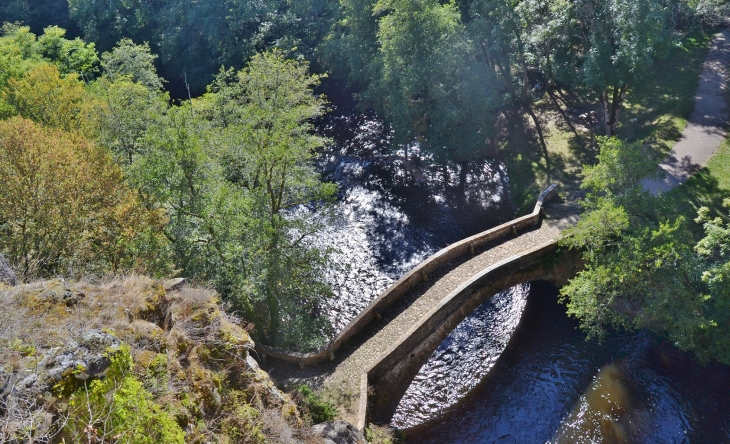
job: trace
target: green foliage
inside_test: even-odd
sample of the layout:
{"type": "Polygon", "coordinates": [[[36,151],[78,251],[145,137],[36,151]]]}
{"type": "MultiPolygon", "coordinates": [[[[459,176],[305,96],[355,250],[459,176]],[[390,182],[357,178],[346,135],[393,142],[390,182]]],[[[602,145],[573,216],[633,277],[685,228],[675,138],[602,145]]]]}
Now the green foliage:
{"type": "Polygon", "coordinates": [[[64,74],[74,73],[89,81],[98,69],[99,60],[94,43],[85,44],[79,37],[72,40],[65,39],[66,30],[55,26],[51,26],[44,29],[44,34],[38,38],[38,44],[42,55],[46,58],[58,64],[60,71],[64,74]]]}
{"type": "Polygon", "coordinates": [[[167,112],[169,100],[167,94],[147,88],[143,84],[132,82],[129,77],[121,77],[111,82],[106,73],[101,78],[92,84],[88,91],[96,100],[94,104],[92,117],[95,128],[93,132],[101,144],[114,152],[119,162],[127,166],[132,164],[134,156],[144,153],[146,149],[145,135],[150,127],[154,124],[159,124],[163,115],[167,112]]]}
{"type": "Polygon", "coordinates": [[[605,138],[599,137],[600,154],[598,156],[598,164],[594,166],[585,166],[583,170],[584,179],[580,187],[595,193],[604,193],[617,198],[640,189],[639,182],[645,177],[654,175],[655,163],[651,161],[643,150],[641,143],[626,143],[616,138],[605,138]]]}
{"type": "Polygon", "coordinates": [[[405,435],[402,431],[385,426],[380,426],[372,424],[365,429],[364,435],[368,443],[373,444],[400,444],[406,442],[405,435]]]}
{"type": "Polygon", "coordinates": [[[730,292],[727,285],[730,232],[723,218],[709,218],[709,209],[701,209],[696,222],[703,224],[705,237],[696,243],[684,218],[676,215],[674,202],[650,197],[641,187],[639,180],[648,167],[635,152],[639,148],[613,139],[602,139],[601,144],[600,164],[587,168],[583,185],[589,192],[584,205],[586,210],[577,226],[567,231],[562,244],[583,250],[586,267],[561,290],[561,297],[567,304],[569,314],[578,318],[589,336],[603,337],[606,327],[647,328],[666,336],[680,349],[694,351],[701,359],[715,359],[730,364],[729,324],[727,317],[730,292]]]}
{"type": "MultiPolygon", "coordinates": [[[[78,78],[89,80],[96,71],[98,60],[93,44],[86,44],[79,39],[69,40],[64,38],[65,30],[55,27],[46,28],[45,33],[39,39],[27,27],[5,24],[2,28],[2,37],[0,37],[0,92],[0,118],[24,112],[18,106],[37,109],[46,108],[46,119],[52,118],[52,114],[61,111],[60,108],[69,106],[68,100],[78,102],[79,90],[83,90],[83,85],[78,78]],[[18,88],[24,89],[25,104],[18,102],[10,103],[18,95],[18,88]],[[44,68],[38,65],[49,65],[44,68]]],[[[70,115],[62,114],[63,118],[69,119],[70,115]]],[[[60,117],[53,123],[58,126],[60,117]]],[[[73,111],[72,107],[62,112],[73,111]]],[[[72,123],[67,120],[67,125],[72,123]]]]}
{"type": "Polygon", "coordinates": [[[105,52],[102,56],[102,67],[104,71],[104,75],[112,82],[119,80],[123,77],[129,77],[131,81],[142,85],[151,91],[161,90],[163,86],[163,80],[157,74],[154,64],[157,55],[152,54],[148,42],[141,45],[136,45],[128,37],[120,40],[111,52],[105,52]]]}
{"type": "Polygon", "coordinates": [[[154,401],[151,395],[131,373],[132,361],[129,348],[125,345],[119,349],[107,351],[107,358],[112,362],[104,378],[92,381],[87,386],[76,391],[71,397],[68,404],[69,421],[61,434],[70,442],[87,443],[113,441],[119,443],[149,444],[166,443],[183,443],[185,435],[173,418],[154,401]]]}
{"type": "Polygon", "coordinates": [[[313,164],[314,150],[324,144],[325,140],[313,134],[311,120],[324,113],[324,101],[311,93],[321,77],[307,74],[307,64],[286,59],[280,51],[254,56],[248,67],[238,73],[223,71],[205,96],[179,107],[171,108],[144,132],[142,143],[146,148],[133,162],[129,170],[131,179],[149,199],[167,210],[171,221],[166,231],[173,244],[178,264],[190,276],[211,281],[222,295],[255,324],[257,340],[289,347],[316,347],[328,335],[328,324],[323,317],[315,315],[319,302],[332,293],[324,280],[327,253],[306,246],[306,238],[318,230],[322,222],[303,211],[295,216],[290,212],[305,205],[322,205],[330,200],[335,190],[334,185],[322,183],[313,164]]]}
{"type": "Polygon", "coordinates": [[[296,388],[296,392],[298,396],[298,402],[303,412],[311,418],[313,423],[332,422],[335,418],[336,414],[336,410],[334,406],[326,401],[320,396],[314,392],[306,385],[301,385],[296,388]]]}
{"type": "Polygon", "coordinates": [[[69,17],[68,4],[68,0],[7,0],[0,3],[0,24],[5,22],[12,23],[22,23],[26,25],[31,29],[37,32],[50,25],[57,25],[64,28],[72,28],[73,24],[69,17]]]}
{"type": "Polygon", "coordinates": [[[12,108],[12,114],[16,114],[47,126],[64,130],[68,132],[79,132],[83,133],[88,122],[86,95],[83,84],[74,73],[63,78],[55,65],[41,63],[28,70],[22,78],[10,78],[7,87],[2,93],[3,100],[12,108]]]}
{"type": "Polygon", "coordinates": [[[34,356],[36,353],[36,348],[31,344],[27,344],[23,342],[20,338],[16,338],[8,342],[8,347],[13,350],[18,352],[26,356],[34,356]]]}
{"type": "Polygon", "coordinates": [[[344,59],[352,69],[350,79],[365,89],[360,96],[366,104],[370,104],[393,125],[396,142],[402,144],[418,142],[421,147],[435,154],[439,160],[464,161],[486,157],[496,118],[497,94],[493,71],[479,60],[477,49],[467,34],[456,2],[383,0],[376,2],[357,0],[342,1],[344,19],[338,29],[324,45],[325,57],[344,59]]]}
{"type": "Polygon", "coordinates": [[[216,0],[182,3],[171,0],[149,2],[138,0],[116,0],[101,2],[90,0],[69,0],[70,15],[83,31],[86,38],[95,42],[103,50],[108,50],[125,37],[137,42],[149,42],[152,48],[162,56],[160,60],[161,71],[167,79],[184,88],[186,82],[197,96],[203,91],[221,65],[240,67],[256,52],[276,48],[312,59],[315,46],[326,32],[332,15],[337,6],[336,2],[324,0],[308,0],[293,2],[278,0],[245,1],[241,0],[216,0]]]}
{"type": "Polygon", "coordinates": [[[159,232],[166,221],[163,213],[145,208],[138,199],[137,195],[124,184],[121,172],[108,153],[82,138],[57,130],[45,128],[28,120],[17,117],[0,123],[0,203],[0,249],[24,277],[53,275],[63,273],[68,275],[134,269],[155,272],[169,272],[169,265],[165,258],[166,241],[159,232]]]}

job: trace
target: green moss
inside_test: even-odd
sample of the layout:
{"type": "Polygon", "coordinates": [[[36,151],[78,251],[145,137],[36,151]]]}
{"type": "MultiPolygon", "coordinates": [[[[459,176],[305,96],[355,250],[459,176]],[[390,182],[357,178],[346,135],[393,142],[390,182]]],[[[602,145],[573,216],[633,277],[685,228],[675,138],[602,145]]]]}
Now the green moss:
{"type": "Polygon", "coordinates": [[[150,444],[183,444],[185,434],[172,416],[153,400],[152,394],[144,388],[142,382],[135,378],[131,372],[133,363],[129,348],[124,346],[117,350],[109,351],[107,355],[112,362],[104,379],[91,381],[88,385],[76,391],[69,400],[69,419],[62,436],[69,442],[81,442],[87,440],[90,435],[104,442],[109,438],[119,443],[150,444]]]}

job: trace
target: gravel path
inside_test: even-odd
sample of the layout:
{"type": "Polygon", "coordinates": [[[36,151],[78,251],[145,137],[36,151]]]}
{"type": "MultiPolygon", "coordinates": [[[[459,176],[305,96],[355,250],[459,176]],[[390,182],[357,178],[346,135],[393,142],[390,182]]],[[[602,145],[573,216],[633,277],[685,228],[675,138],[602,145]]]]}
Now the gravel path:
{"type": "Polygon", "coordinates": [[[708,53],[700,79],[698,91],[695,97],[695,108],[681,137],[668,156],[659,166],[665,172],[664,179],[644,179],[642,183],[645,189],[655,195],[661,192],[666,192],[685,182],[689,177],[706,164],[719,147],[726,136],[724,128],[728,118],[726,101],[723,96],[730,74],[730,31],[726,30],[715,35],[708,53]]]}
{"type": "Polygon", "coordinates": [[[341,408],[343,419],[356,424],[360,377],[394,341],[448,294],[474,275],[488,267],[511,256],[540,244],[558,239],[563,229],[575,223],[577,211],[572,207],[554,204],[547,207],[547,216],[539,227],[480,250],[473,256],[469,256],[451,266],[445,266],[441,273],[433,273],[430,282],[416,287],[405,297],[401,307],[394,306],[391,318],[384,318],[378,325],[363,332],[362,337],[340,352],[334,362],[326,365],[302,370],[298,368],[281,364],[268,370],[280,384],[289,386],[304,382],[317,388],[341,408]]]}

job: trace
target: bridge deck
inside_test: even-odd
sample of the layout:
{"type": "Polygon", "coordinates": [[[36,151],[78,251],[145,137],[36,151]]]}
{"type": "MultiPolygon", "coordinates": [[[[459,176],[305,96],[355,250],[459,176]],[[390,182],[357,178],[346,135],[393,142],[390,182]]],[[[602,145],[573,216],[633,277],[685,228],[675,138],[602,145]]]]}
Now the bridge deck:
{"type": "Polygon", "coordinates": [[[278,364],[268,370],[276,380],[286,385],[304,382],[319,389],[340,406],[342,418],[354,424],[357,420],[360,383],[360,377],[396,340],[433,307],[468,279],[488,267],[528,249],[557,239],[563,229],[574,224],[577,219],[575,208],[567,205],[551,204],[546,207],[546,217],[540,226],[516,236],[504,239],[477,251],[475,255],[443,267],[439,274],[434,274],[430,281],[413,289],[400,305],[395,307],[391,316],[385,317],[372,328],[366,329],[358,340],[340,352],[334,362],[302,370],[297,367],[278,364]]]}

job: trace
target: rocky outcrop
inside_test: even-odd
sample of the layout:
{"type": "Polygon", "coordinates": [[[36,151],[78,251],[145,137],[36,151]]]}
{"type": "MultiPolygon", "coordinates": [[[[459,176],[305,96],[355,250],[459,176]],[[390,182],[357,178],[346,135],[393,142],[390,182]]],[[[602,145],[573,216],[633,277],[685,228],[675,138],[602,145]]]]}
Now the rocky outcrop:
{"type": "Polygon", "coordinates": [[[17,277],[15,273],[10,265],[1,253],[0,256],[0,284],[4,284],[6,285],[13,286],[17,285],[17,277]]]}
{"type": "Polygon", "coordinates": [[[46,393],[50,393],[63,379],[68,379],[70,388],[75,388],[76,383],[81,383],[92,378],[101,378],[111,363],[107,353],[119,348],[121,341],[108,333],[98,330],[88,330],[74,339],[70,339],[61,347],[54,347],[44,353],[35,367],[22,369],[17,372],[7,373],[4,368],[0,368],[0,399],[6,402],[15,399],[36,399],[46,393]]]}
{"type": "Polygon", "coordinates": [[[69,414],[70,400],[94,380],[106,380],[117,352],[122,359],[131,359],[128,377],[145,390],[145,395],[165,411],[191,442],[308,442],[311,431],[293,399],[279,390],[248,353],[254,346],[245,323],[221,310],[216,292],[188,286],[183,279],[157,281],[140,275],[101,284],[73,283],[58,279],[11,287],[0,284],[0,402],[0,442],[27,442],[17,437],[29,429],[37,437],[59,436],[59,420],[69,414]]]}
{"type": "Polygon", "coordinates": [[[323,423],[313,426],[313,433],[317,436],[322,437],[324,444],[366,444],[367,442],[361,432],[353,425],[344,421],[336,421],[329,423],[323,423]]]}

